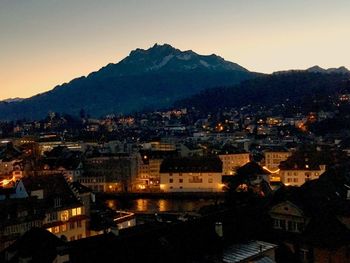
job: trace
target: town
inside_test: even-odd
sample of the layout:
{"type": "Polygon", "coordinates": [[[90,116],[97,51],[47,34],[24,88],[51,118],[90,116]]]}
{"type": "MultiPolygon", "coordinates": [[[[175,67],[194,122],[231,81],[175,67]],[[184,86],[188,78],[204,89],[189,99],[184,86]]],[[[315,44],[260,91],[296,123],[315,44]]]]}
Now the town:
{"type": "Polygon", "coordinates": [[[208,113],[191,108],[183,108],[142,112],[126,115],[109,115],[99,119],[90,117],[82,108],[79,116],[50,112],[44,120],[1,122],[0,127],[1,140],[0,161],[0,248],[2,261],[25,260],[52,262],[93,262],[113,260],[124,262],[165,262],[179,261],[184,262],[348,262],[350,239],[350,151],[349,130],[326,126],[340,119],[349,118],[350,94],[343,93],[329,98],[332,103],[331,109],[311,112],[296,107],[292,112],[283,111],[284,105],[258,106],[249,105],[239,108],[227,108],[208,113]],[[118,200],[144,200],[195,200],[201,202],[191,211],[158,208],[154,211],[115,206],[118,200]]]}

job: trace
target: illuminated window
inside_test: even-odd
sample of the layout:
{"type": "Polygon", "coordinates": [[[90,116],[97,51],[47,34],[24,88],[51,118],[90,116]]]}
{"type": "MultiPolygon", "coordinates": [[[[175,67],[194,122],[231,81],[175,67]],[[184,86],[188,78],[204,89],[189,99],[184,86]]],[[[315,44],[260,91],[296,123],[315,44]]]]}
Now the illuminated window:
{"type": "Polygon", "coordinates": [[[77,210],[78,209],[74,208],[72,210],[72,216],[76,216],[77,214],[77,210]]]}
{"type": "Polygon", "coordinates": [[[46,230],[52,233],[52,228],[49,228],[46,230]]]}
{"type": "Polygon", "coordinates": [[[62,211],[61,214],[61,221],[67,221],[69,218],[69,214],[68,210],[64,210],[66,211],[62,211]]]}
{"type": "Polygon", "coordinates": [[[67,225],[65,224],[64,223],[61,227],[62,232],[68,231],[67,230],[67,225]]]}
{"type": "Polygon", "coordinates": [[[53,228],[53,233],[59,233],[59,226],[57,226],[53,228]]]}
{"type": "Polygon", "coordinates": [[[82,211],[81,212],[81,207],[78,207],[77,210],[77,215],[81,215],[82,211]]]}

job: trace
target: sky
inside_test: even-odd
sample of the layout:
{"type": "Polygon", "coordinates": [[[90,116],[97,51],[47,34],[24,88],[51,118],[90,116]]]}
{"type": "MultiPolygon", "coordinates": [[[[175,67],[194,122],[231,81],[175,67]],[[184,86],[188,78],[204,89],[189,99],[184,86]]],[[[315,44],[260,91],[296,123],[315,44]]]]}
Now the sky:
{"type": "Polygon", "coordinates": [[[0,0],[0,99],[18,97],[25,98],[49,90],[58,85],[97,70],[108,63],[116,63],[128,55],[130,51],[140,47],[146,49],[157,43],[167,43],[182,50],[192,50],[200,54],[216,54],[228,60],[239,64],[252,71],[267,73],[281,70],[296,69],[303,69],[316,65],[326,68],[344,66],[350,68],[350,0],[344,0],[172,0],[7,0],[0,0]]]}

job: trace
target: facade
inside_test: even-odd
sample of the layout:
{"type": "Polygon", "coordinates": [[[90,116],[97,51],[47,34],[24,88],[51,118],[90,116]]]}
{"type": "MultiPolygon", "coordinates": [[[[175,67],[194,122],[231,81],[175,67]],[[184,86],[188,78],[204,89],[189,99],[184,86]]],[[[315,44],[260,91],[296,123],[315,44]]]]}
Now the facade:
{"type": "Polygon", "coordinates": [[[290,202],[286,201],[276,205],[270,209],[270,215],[273,221],[273,228],[276,230],[280,230],[288,232],[299,233],[303,232],[306,225],[311,219],[305,215],[302,209],[290,202]]]}
{"type": "Polygon", "coordinates": [[[137,190],[150,189],[150,190],[155,189],[159,190],[160,182],[160,168],[161,164],[165,158],[173,157],[177,156],[177,151],[171,149],[169,150],[141,150],[138,155],[137,160],[138,166],[138,170],[137,175],[138,183],[136,187],[137,190]]]}
{"type": "Polygon", "coordinates": [[[234,175],[237,168],[238,168],[244,165],[250,161],[250,154],[248,153],[234,153],[230,154],[220,154],[219,157],[223,164],[223,175],[234,175]]]}
{"type": "Polygon", "coordinates": [[[58,175],[27,177],[23,179],[25,186],[31,197],[36,197],[41,207],[45,214],[45,217],[41,226],[58,237],[62,237],[68,241],[71,241],[87,237],[87,222],[88,218],[85,213],[85,208],[79,197],[78,193],[62,174],[58,174],[58,175]]]}
{"type": "Polygon", "coordinates": [[[264,153],[265,159],[265,166],[269,171],[274,172],[278,170],[281,162],[287,160],[289,156],[290,157],[292,153],[287,151],[283,151],[279,150],[281,151],[267,151],[264,153]]]}
{"type": "Polygon", "coordinates": [[[0,200],[0,252],[6,248],[14,242],[18,238],[33,227],[41,227],[43,223],[44,214],[38,208],[37,203],[35,199],[23,198],[17,199],[13,198],[13,199],[0,200]]]}
{"type": "Polygon", "coordinates": [[[119,185],[113,184],[115,185],[106,183],[106,179],[105,176],[93,175],[82,175],[77,178],[76,182],[78,182],[87,187],[92,189],[95,192],[107,192],[110,188],[111,192],[112,190],[116,191],[118,186],[119,185]]]}
{"type": "Polygon", "coordinates": [[[288,186],[300,186],[304,184],[306,182],[311,180],[318,179],[320,175],[324,173],[326,170],[326,166],[324,165],[319,165],[318,167],[314,167],[310,168],[310,167],[306,165],[305,167],[301,168],[293,168],[295,169],[287,168],[281,168],[280,172],[279,172],[281,180],[282,183],[288,186]]]}
{"type": "Polygon", "coordinates": [[[95,183],[100,180],[104,181],[104,186],[102,190],[101,185],[103,184],[99,184],[98,191],[127,191],[131,189],[132,182],[136,176],[137,168],[136,163],[136,159],[132,155],[124,154],[116,154],[112,155],[104,155],[87,158],[84,162],[84,169],[87,172],[76,180],[96,191],[96,187],[92,187],[94,186],[89,183],[95,183]],[[88,183],[87,182],[91,176],[92,181],[88,183]]]}
{"type": "Polygon", "coordinates": [[[222,182],[222,162],[218,157],[214,158],[209,158],[199,157],[197,158],[187,158],[167,159],[162,162],[160,169],[160,189],[165,192],[221,192],[223,187],[222,182]]]}

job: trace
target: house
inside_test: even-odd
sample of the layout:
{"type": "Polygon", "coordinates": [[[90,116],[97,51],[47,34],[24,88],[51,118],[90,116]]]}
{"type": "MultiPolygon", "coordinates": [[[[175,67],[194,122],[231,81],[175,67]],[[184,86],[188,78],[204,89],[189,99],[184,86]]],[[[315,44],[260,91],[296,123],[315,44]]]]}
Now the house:
{"type": "Polygon", "coordinates": [[[273,228],[276,230],[280,230],[288,232],[299,233],[303,232],[306,226],[309,222],[311,218],[305,214],[305,213],[301,208],[289,201],[285,201],[277,204],[270,209],[269,213],[273,221],[273,228]]]}
{"type": "Polygon", "coordinates": [[[167,158],[179,156],[176,150],[140,150],[137,159],[138,167],[137,178],[140,182],[138,189],[142,190],[145,189],[155,189],[159,190],[160,180],[160,167],[163,160],[167,158]]]}
{"type": "Polygon", "coordinates": [[[249,162],[250,162],[250,153],[247,152],[243,150],[241,150],[233,146],[224,146],[218,154],[219,157],[223,164],[223,175],[234,175],[237,168],[238,168],[244,165],[249,162]]]}
{"type": "Polygon", "coordinates": [[[285,249],[286,254],[293,258],[294,262],[301,262],[305,263],[314,262],[325,262],[342,263],[349,262],[350,258],[349,252],[350,246],[350,204],[347,198],[348,190],[346,183],[350,179],[349,175],[350,168],[345,166],[329,170],[315,180],[309,181],[300,187],[283,187],[275,192],[269,211],[271,222],[271,238],[278,241],[285,249]]]}
{"type": "Polygon", "coordinates": [[[270,193],[271,189],[269,183],[270,172],[265,169],[256,162],[252,161],[248,163],[237,169],[236,175],[230,178],[224,178],[227,183],[228,187],[233,191],[240,192],[246,192],[250,191],[255,193],[260,196],[264,196],[270,193]]]}
{"type": "Polygon", "coordinates": [[[21,160],[22,152],[11,143],[13,142],[10,142],[5,145],[0,146],[0,175],[9,175],[13,173],[13,171],[21,171],[22,169],[21,164],[21,160]]]}
{"type": "Polygon", "coordinates": [[[193,157],[189,158],[170,158],[163,161],[160,167],[160,187],[163,192],[196,192],[200,191],[217,192],[221,192],[223,187],[222,182],[222,161],[217,157],[193,157]]]}
{"type": "Polygon", "coordinates": [[[26,190],[22,181],[22,180],[17,181],[7,180],[6,179],[0,182],[0,200],[12,199],[27,198],[28,196],[28,194],[26,190]]]}
{"type": "Polygon", "coordinates": [[[282,183],[288,186],[302,186],[305,182],[316,179],[326,171],[326,164],[321,164],[319,160],[312,159],[307,155],[300,156],[294,155],[296,156],[291,156],[285,161],[281,162],[279,167],[280,169],[279,173],[280,177],[282,183]]]}
{"type": "Polygon", "coordinates": [[[35,198],[21,198],[19,199],[8,199],[0,201],[0,251],[6,248],[13,243],[22,235],[33,227],[41,227],[45,216],[35,198]]]}
{"type": "Polygon", "coordinates": [[[86,229],[87,217],[85,213],[85,208],[76,191],[73,190],[73,186],[68,182],[62,174],[56,174],[58,175],[42,176],[32,176],[23,178],[24,184],[30,196],[37,198],[41,205],[41,209],[45,212],[45,218],[42,227],[59,237],[62,237],[68,241],[84,238],[86,237],[86,229]]]}
{"type": "MultiPolygon", "coordinates": [[[[135,179],[137,172],[136,158],[133,156],[125,153],[109,154],[104,154],[96,152],[91,156],[90,156],[83,161],[84,171],[85,169],[86,174],[81,175],[81,177],[90,176],[94,176],[97,178],[104,178],[107,187],[102,190],[111,192],[118,191],[128,191],[131,189],[132,181],[135,179]]],[[[82,178],[76,179],[83,184],[86,184],[82,178]]],[[[91,185],[87,185],[85,186],[91,187],[91,185]]]]}
{"type": "Polygon", "coordinates": [[[279,149],[275,149],[267,150],[264,152],[265,162],[265,166],[269,171],[274,172],[279,169],[279,166],[281,162],[287,160],[288,157],[291,156],[292,153],[287,150],[287,149],[280,147],[279,149]]]}

